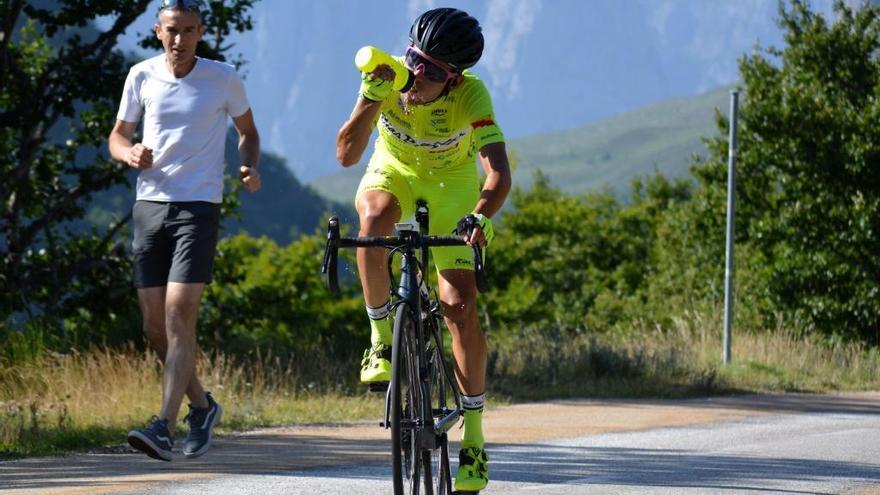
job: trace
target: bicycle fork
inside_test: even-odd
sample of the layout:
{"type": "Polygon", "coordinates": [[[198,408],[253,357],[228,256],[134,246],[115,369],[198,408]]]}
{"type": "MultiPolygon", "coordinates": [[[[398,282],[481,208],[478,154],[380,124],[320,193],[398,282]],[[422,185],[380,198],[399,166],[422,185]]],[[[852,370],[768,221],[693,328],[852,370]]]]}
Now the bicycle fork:
{"type": "MultiPolygon", "coordinates": [[[[406,425],[409,430],[422,431],[425,424],[424,403],[428,392],[423,385],[424,355],[421,341],[422,325],[420,314],[420,296],[417,275],[418,267],[415,258],[411,252],[404,252],[402,258],[400,282],[398,289],[399,299],[394,302],[393,309],[395,313],[401,311],[409,311],[411,325],[398,330],[405,331],[408,327],[413,330],[411,335],[393,336],[393,341],[402,344],[406,349],[400,349],[402,364],[411,371],[408,373],[411,379],[416,381],[418,385],[411,383],[406,384],[412,389],[407,394],[417,402],[409,406],[418,408],[418,425],[406,425]]],[[[390,382],[386,391],[384,420],[381,425],[387,429],[391,427],[392,403],[390,382]]],[[[400,378],[393,375],[392,380],[400,378]]]]}

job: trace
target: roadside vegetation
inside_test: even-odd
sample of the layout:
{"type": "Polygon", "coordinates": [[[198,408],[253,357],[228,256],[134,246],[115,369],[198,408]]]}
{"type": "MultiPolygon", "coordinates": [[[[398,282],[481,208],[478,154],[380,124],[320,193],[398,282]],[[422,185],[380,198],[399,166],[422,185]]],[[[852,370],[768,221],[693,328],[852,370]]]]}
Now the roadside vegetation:
{"type": "MultiPolygon", "coordinates": [[[[675,398],[745,392],[826,392],[880,389],[880,357],[876,348],[857,343],[831,344],[822,338],[800,336],[787,331],[738,333],[733,343],[734,362],[728,366],[721,365],[718,321],[685,318],[669,329],[646,329],[625,338],[583,335],[564,340],[546,340],[537,332],[523,332],[516,345],[504,345],[491,339],[490,367],[491,407],[510,402],[568,397],[652,397],[675,398]]],[[[118,447],[128,431],[151,416],[161,399],[161,369],[155,353],[132,348],[107,350],[94,349],[72,353],[48,353],[0,370],[0,458],[118,447]]],[[[202,357],[198,370],[206,386],[224,407],[224,418],[217,431],[221,434],[259,427],[372,421],[382,416],[383,395],[365,392],[356,382],[356,360],[331,367],[309,359],[307,364],[271,356],[243,360],[217,354],[202,357]],[[322,367],[320,374],[300,371],[299,367],[322,367]]],[[[180,422],[177,435],[185,434],[186,425],[180,422]]]]}
{"type": "MultiPolygon", "coordinates": [[[[813,14],[804,1],[791,0],[779,9],[786,46],[754,52],[740,59],[742,97],[737,208],[736,290],[732,365],[720,364],[728,122],[718,114],[718,135],[707,137],[708,158],[694,160],[691,180],[670,180],[660,175],[636,178],[626,203],[603,191],[567,195],[539,173],[530,189],[514,191],[489,254],[490,291],[482,297],[481,319],[490,341],[490,394],[501,401],[572,397],[675,397],[756,391],[786,392],[877,390],[880,381],[880,161],[880,6],[852,10],[839,2],[835,21],[813,14]]],[[[161,365],[145,347],[131,279],[124,224],[97,232],[67,229],[87,205],[88,193],[53,206],[51,187],[100,176],[62,169],[66,156],[56,144],[26,142],[14,129],[43,129],[45,122],[4,125],[0,141],[0,187],[6,200],[0,221],[2,270],[0,303],[0,457],[119,445],[126,431],[156,413],[161,365]],[[29,162],[35,173],[20,175],[29,162]],[[42,150],[29,158],[20,150],[42,150]]],[[[214,283],[207,289],[199,320],[202,377],[226,408],[225,431],[261,426],[354,420],[378,417],[382,398],[365,394],[353,380],[369,332],[354,274],[349,271],[341,296],[331,300],[318,271],[325,236],[319,231],[285,245],[246,235],[227,236],[218,247],[214,283]]],[[[30,9],[22,33],[0,48],[16,69],[36,74],[57,69],[45,26],[63,21],[30,9]]],[[[70,120],[80,145],[99,147],[112,122],[107,101],[83,83],[90,103],[103,113],[70,120]]],[[[0,73],[0,100],[9,105],[31,105],[24,72],[0,73]]],[[[110,163],[103,163],[106,185],[89,182],[84,187],[106,187],[117,180],[110,163]]]]}

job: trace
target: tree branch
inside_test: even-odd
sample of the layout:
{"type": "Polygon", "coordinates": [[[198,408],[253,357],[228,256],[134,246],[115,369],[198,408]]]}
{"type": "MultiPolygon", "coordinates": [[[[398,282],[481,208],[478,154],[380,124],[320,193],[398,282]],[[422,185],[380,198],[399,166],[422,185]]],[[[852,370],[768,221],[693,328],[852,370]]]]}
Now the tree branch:
{"type": "Polygon", "coordinates": [[[127,30],[127,29],[146,9],[150,5],[150,0],[138,0],[129,10],[121,14],[116,20],[110,29],[100,34],[93,43],[85,47],[85,53],[97,53],[100,58],[105,57],[108,53],[116,44],[116,39],[127,30]]]}
{"type": "MultiPolygon", "coordinates": [[[[61,216],[62,213],[72,207],[78,199],[92,192],[106,188],[112,185],[116,176],[113,170],[109,169],[105,169],[103,174],[84,183],[82,182],[71,188],[56,202],[50,206],[44,214],[29,224],[25,228],[21,229],[16,241],[19,245],[23,246],[31,244],[38,231],[61,216]]],[[[21,250],[13,254],[11,248],[9,255],[14,257],[15,261],[21,258],[21,250]]]]}
{"type": "Polygon", "coordinates": [[[9,58],[7,51],[8,45],[17,21],[19,15],[23,7],[23,0],[12,0],[11,5],[8,5],[6,14],[2,20],[2,26],[0,26],[0,93],[4,90],[8,70],[9,58]]]}

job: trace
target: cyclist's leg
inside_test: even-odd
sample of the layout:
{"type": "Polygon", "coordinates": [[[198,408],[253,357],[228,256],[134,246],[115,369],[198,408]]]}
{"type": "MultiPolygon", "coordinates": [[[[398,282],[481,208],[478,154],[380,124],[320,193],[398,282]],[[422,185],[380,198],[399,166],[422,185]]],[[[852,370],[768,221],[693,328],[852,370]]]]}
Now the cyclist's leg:
{"type": "MultiPolygon", "coordinates": [[[[387,253],[383,248],[359,248],[357,254],[359,275],[364,293],[365,303],[371,326],[371,347],[365,351],[360,374],[361,381],[367,383],[379,383],[389,381],[391,372],[390,349],[392,336],[389,309],[389,278],[386,259],[387,253]]],[[[406,213],[411,214],[411,194],[403,171],[392,163],[371,163],[360,184],[355,202],[360,221],[359,236],[381,236],[390,234],[395,224],[406,213]]]]}
{"type": "Polygon", "coordinates": [[[480,491],[488,484],[488,456],[484,450],[484,440],[482,432],[482,422],[487,354],[485,337],[480,327],[476,309],[476,286],[472,270],[456,269],[440,271],[439,283],[440,295],[446,323],[451,332],[456,374],[463,394],[462,401],[464,421],[464,429],[459,456],[459,465],[455,480],[456,489],[464,491],[480,491]]]}
{"type": "MultiPolygon", "coordinates": [[[[359,195],[356,204],[360,222],[359,236],[384,236],[390,234],[401,216],[401,209],[398,200],[392,193],[379,189],[367,191],[359,195]]],[[[358,248],[357,253],[357,259],[360,279],[363,287],[365,302],[368,307],[376,308],[388,301],[389,286],[390,282],[386,262],[386,251],[382,248],[358,248]]]]}
{"type": "MultiPolygon", "coordinates": [[[[433,248],[431,254],[438,271],[440,296],[446,323],[451,332],[453,340],[453,352],[456,363],[456,373],[462,392],[466,395],[478,395],[483,393],[485,388],[486,347],[485,338],[480,328],[476,310],[476,287],[473,272],[473,251],[469,246],[433,248]]],[[[452,235],[459,220],[471,212],[479,197],[479,183],[474,166],[447,171],[433,184],[426,186],[430,216],[430,230],[432,235],[452,235]]]]}
{"type": "MultiPolygon", "coordinates": [[[[432,255],[438,270],[440,296],[446,324],[452,336],[456,376],[463,394],[464,421],[465,425],[455,483],[457,490],[478,491],[485,487],[488,481],[488,458],[483,449],[482,420],[486,366],[486,339],[480,327],[476,309],[477,290],[473,273],[472,250],[468,247],[433,249],[432,255]]],[[[468,167],[445,173],[436,188],[432,188],[429,200],[432,234],[447,235],[453,232],[458,220],[471,212],[479,197],[479,184],[475,169],[468,167]]]]}
{"type": "MultiPolygon", "coordinates": [[[[469,270],[459,269],[447,269],[440,272],[439,283],[440,297],[446,324],[452,334],[452,344],[456,374],[462,392],[465,396],[474,397],[483,395],[485,390],[486,357],[487,353],[486,340],[479,323],[476,308],[476,289],[473,272],[469,270]]],[[[482,440],[482,434],[475,438],[482,440]]]]}

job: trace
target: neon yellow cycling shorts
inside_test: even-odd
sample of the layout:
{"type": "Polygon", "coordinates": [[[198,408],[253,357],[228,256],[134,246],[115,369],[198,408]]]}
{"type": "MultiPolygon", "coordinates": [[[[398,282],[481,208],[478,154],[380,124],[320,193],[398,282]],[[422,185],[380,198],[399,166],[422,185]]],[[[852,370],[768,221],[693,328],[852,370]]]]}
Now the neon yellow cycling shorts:
{"type": "MultiPolygon", "coordinates": [[[[367,168],[358,188],[355,204],[363,193],[368,191],[379,190],[392,194],[398,201],[401,211],[401,221],[407,221],[414,215],[417,200],[421,199],[427,201],[429,212],[429,235],[453,235],[459,220],[470,213],[478,201],[480,192],[476,166],[459,167],[426,177],[419,176],[413,169],[393,159],[376,160],[374,156],[367,168]]],[[[438,270],[459,269],[473,270],[473,249],[467,246],[431,248],[431,256],[438,270]]]]}

